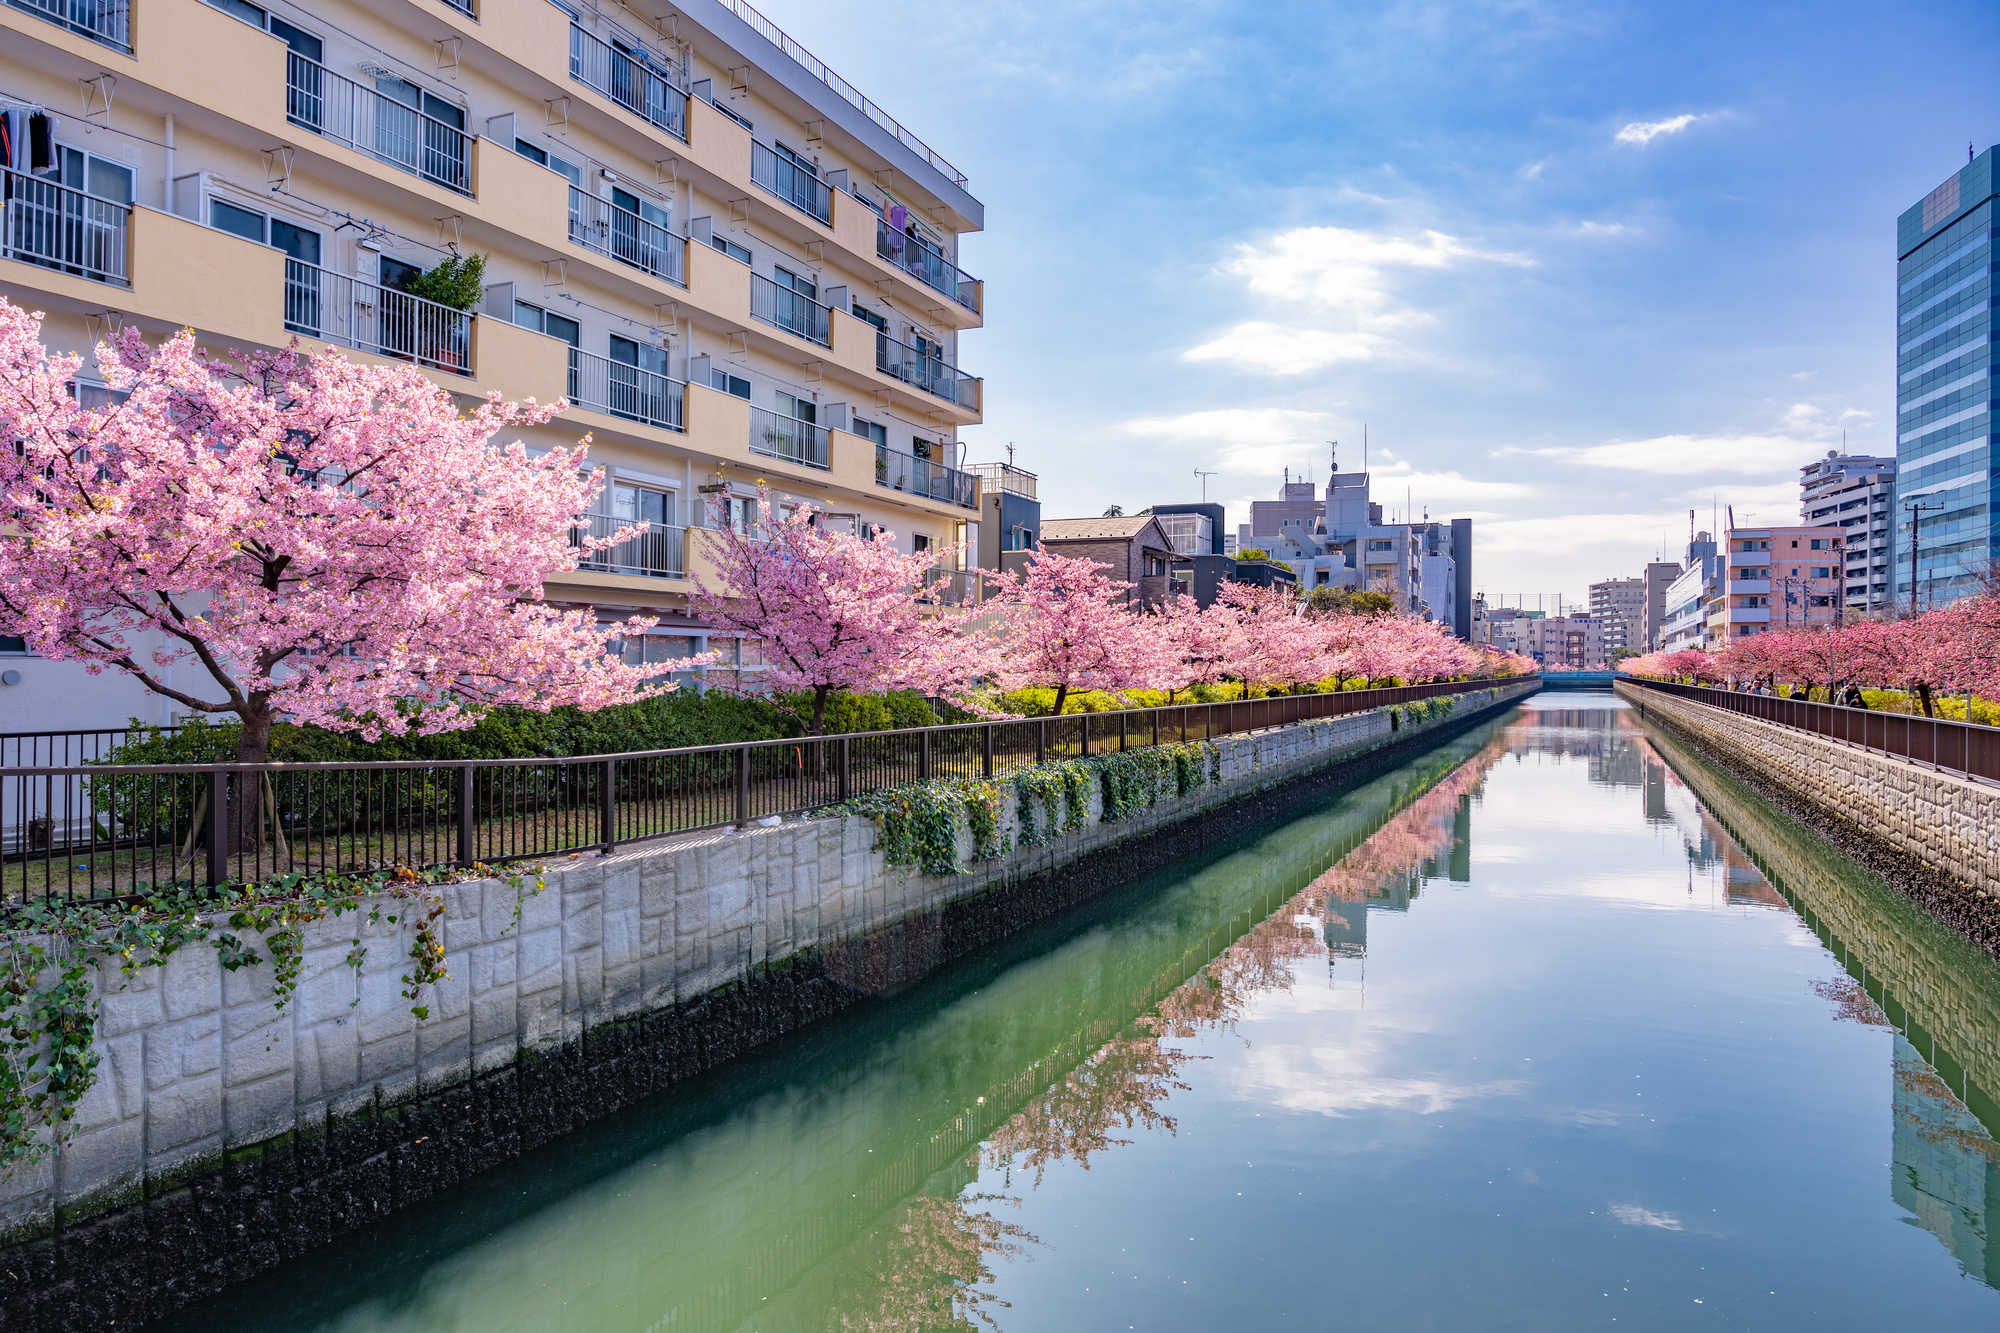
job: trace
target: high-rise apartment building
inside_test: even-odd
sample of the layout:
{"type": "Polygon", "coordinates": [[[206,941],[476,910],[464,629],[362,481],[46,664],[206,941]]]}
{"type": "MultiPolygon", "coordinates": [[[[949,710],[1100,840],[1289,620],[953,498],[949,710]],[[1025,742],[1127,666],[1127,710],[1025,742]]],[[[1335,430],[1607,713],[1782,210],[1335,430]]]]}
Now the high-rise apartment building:
{"type": "Polygon", "coordinates": [[[1566,616],[1542,617],[1527,621],[1523,638],[1526,646],[1523,651],[1547,668],[1558,670],[1596,670],[1606,666],[1606,640],[1607,622],[1592,613],[1577,612],[1566,616]]]}
{"type": "MultiPolygon", "coordinates": [[[[2000,550],[2000,457],[1995,457],[1993,292],[1995,217],[1995,148],[1988,148],[1901,215],[1898,221],[1897,332],[1897,546],[1885,580],[1899,607],[1937,605],[1974,591],[2000,550]],[[1911,517],[1904,505],[1914,499],[1927,507],[1917,516],[1915,576],[1910,569],[1911,517]]],[[[1869,559],[1872,589],[1875,560],[1872,545],[1869,559]]]]}
{"type": "Polygon", "coordinates": [[[1717,544],[1708,532],[1696,532],[1687,549],[1685,568],[1670,584],[1663,596],[1663,615],[1658,650],[1672,652],[1688,649],[1711,650],[1718,645],[1710,641],[1709,618],[1719,610],[1722,599],[1722,573],[1724,566],[1717,544]]]}
{"type": "Polygon", "coordinates": [[[1642,578],[1615,578],[1589,584],[1589,610],[1591,615],[1602,621],[1606,653],[1624,650],[1646,652],[1646,581],[1642,578]]]}
{"type": "Polygon", "coordinates": [[[1846,455],[1830,450],[1825,458],[1801,467],[1800,520],[1810,526],[1838,529],[1844,538],[1845,569],[1843,603],[1846,612],[1861,614],[1890,609],[1890,573],[1895,568],[1896,516],[1894,505],[1896,458],[1846,455]]]}
{"type": "Polygon", "coordinates": [[[714,643],[686,607],[707,526],[748,521],[760,486],[821,510],[823,522],[854,531],[891,530],[904,550],[970,539],[980,518],[981,480],[965,467],[959,430],[981,420],[982,381],[961,369],[960,336],[981,326],[985,289],[958,266],[960,239],[983,226],[983,208],[952,164],[740,0],[699,0],[648,8],[516,0],[215,0],[0,7],[0,104],[8,130],[0,293],[47,314],[45,341],[87,356],[75,392],[103,396],[88,349],[121,326],[158,339],[186,326],[214,348],[301,346],[412,364],[468,403],[489,393],[572,404],[558,421],[520,432],[532,450],[590,435],[608,484],[583,528],[599,536],[650,525],[545,587],[555,602],[662,616],[660,628],[623,649],[635,661],[664,663],[709,646],[754,669],[756,644],[714,643]],[[485,255],[482,294],[447,305],[425,275],[453,256],[485,255]]]}
{"type": "Polygon", "coordinates": [[[1715,647],[1771,629],[1800,629],[1830,627],[1840,622],[1840,597],[1844,582],[1843,536],[1824,528],[1802,526],[1782,528],[1731,528],[1726,532],[1724,583],[1710,632],[1715,647]]]}

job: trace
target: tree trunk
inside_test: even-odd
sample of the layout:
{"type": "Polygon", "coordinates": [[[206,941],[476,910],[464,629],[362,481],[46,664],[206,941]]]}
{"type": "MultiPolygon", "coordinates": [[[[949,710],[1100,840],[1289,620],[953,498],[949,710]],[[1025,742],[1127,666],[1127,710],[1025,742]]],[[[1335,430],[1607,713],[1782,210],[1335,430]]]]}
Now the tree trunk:
{"type": "MultiPolygon", "coordinates": [[[[226,845],[232,858],[250,858],[248,862],[233,860],[231,878],[263,879],[260,851],[263,843],[264,808],[262,775],[240,772],[231,776],[225,822],[226,845]]],[[[261,764],[269,761],[272,719],[268,696],[255,693],[240,714],[241,729],[235,762],[242,765],[261,764]]]]}
{"type": "Polygon", "coordinates": [[[1058,685],[1053,708],[1053,715],[1058,717],[1062,715],[1069,688],[1066,682],[1058,685]]]}
{"type": "Polygon", "coordinates": [[[1935,718],[1936,714],[1934,708],[1932,691],[1930,685],[1926,683],[1919,683],[1916,688],[1924,714],[1927,718],[1935,718]]]}
{"type": "Polygon", "coordinates": [[[822,685],[815,688],[814,707],[810,734],[817,736],[824,735],[824,725],[827,703],[831,686],[822,685]]]}

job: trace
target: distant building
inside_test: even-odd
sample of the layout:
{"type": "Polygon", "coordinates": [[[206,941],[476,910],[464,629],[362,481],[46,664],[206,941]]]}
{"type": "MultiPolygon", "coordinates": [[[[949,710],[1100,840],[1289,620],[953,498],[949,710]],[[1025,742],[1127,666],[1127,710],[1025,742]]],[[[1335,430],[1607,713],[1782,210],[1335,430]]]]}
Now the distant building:
{"type": "Polygon", "coordinates": [[[1541,617],[1528,621],[1526,654],[1545,667],[1555,669],[1587,670],[1602,669],[1606,664],[1606,620],[1588,613],[1579,612],[1559,617],[1541,617]]]}
{"type": "Polygon", "coordinates": [[[1138,604],[1157,605],[1174,591],[1171,571],[1175,555],[1170,541],[1153,514],[1072,519],[1043,519],[1041,541],[1044,549],[1072,558],[1088,557],[1107,567],[1111,578],[1135,585],[1128,597],[1138,604]]]}
{"type": "Polygon", "coordinates": [[[1504,606],[1487,607],[1482,596],[1475,601],[1474,620],[1477,628],[1473,642],[1528,656],[1534,650],[1528,627],[1531,623],[1544,618],[1543,611],[1504,606]]]}
{"type": "Polygon", "coordinates": [[[1184,504],[1155,505],[1152,511],[1179,555],[1226,555],[1234,552],[1226,549],[1225,510],[1222,504],[1194,503],[1184,504]]]}
{"type": "Polygon", "coordinates": [[[1646,580],[1642,578],[1613,578],[1589,585],[1589,612],[1604,622],[1606,652],[1629,650],[1644,652],[1646,637],[1646,580]]]}
{"type": "MultiPolygon", "coordinates": [[[[2000,454],[1996,454],[1996,421],[1991,409],[1995,355],[1988,300],[1994,256],[1990,240],[1995,224],[1996,149],[1988,148],[1899,216],[1897,228],[1897,525],[1903,559],[1890,561],[1886,580],[1902,604],[1938,605],[1973,592],[2000,551],[2000,454]],[[1907,552],[1911,538],[1901,503],[1915,498],[1938,507],[1922,515],[1914,586],[1907,552]]],[[[1872,586],[1876,561],[1872,544],[1868,553],[1872,586]]]]}
{"type": "Polygon", "coordinates": [[[1889,585],[1891,571],[1896,568],[1896,459],[1888,457],[1843,455],[1831,450],[1825,457],[1801,468],[1800,506],[1802,522],[1809,526],[1838,529],[1844,540],[1843,605],[1848,612],[1865,614],[1894,607],[1889,585]]]}
{"type": "Polygon", "coordinates": [[[1037,475],[1006,464],[975,464],[969,469],[978,479],[979,509],[977,567],[1003,573],[1023,568],[1041,536],[1040,506],[1037,495],[1037,475]]]}
{"type": "Polygon", "coordinates": [[[1659,649],[1668,652],[1690,649],[1712,650],[1708,627],[1710,617],[1722,601],[1721,572],[1724,566],[1717,544],[1706,531],[1697,533],[1687,549],[1686,567],[1667,588],[1663,598],[1664,608],[1659,649]]]}
{"type": "Polygon", "coordinates": [[[1711,616],[1711,636],[1719,645],[1774,628],[1790,630],[1839,624],[1844,572],[1843,538],[1837,531],[1815,527],[1796,526],[1779,528],[1731,528],[1726,535],[1726,580],[1718,612],[1711,616]]]}

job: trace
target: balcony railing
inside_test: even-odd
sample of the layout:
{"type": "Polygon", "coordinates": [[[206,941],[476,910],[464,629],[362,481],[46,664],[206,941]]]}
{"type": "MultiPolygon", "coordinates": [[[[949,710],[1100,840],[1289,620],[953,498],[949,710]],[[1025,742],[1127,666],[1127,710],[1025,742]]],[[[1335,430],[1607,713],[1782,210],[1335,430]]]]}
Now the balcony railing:
{"type": "Polygon", "coordinates": [[[612,360],[571,347],[569,351],[569,373],[567,395],[572,404],[663,429],[684,432],[684,383],[632,364],[612,360]]]}
{"type": "Polygon", "coordinates": [[[11,6],[56,24],[70,31],[128,55],[133,54],[129,33],[129,0],[6,0],[11,6]]]}
{"type": "Polygon", "coordinates": [[[679,66],[654,63],[642,50],[617,47],[572,23],[570,30],[570,74],[573,79],[591,88],[682,141],[686,142],[687,102],[684,70],[679,66]]]}
{"type": "Polygon", "coordinates": [[[928,243],[894,230],[882,219],[877,220],[877,252],[879,257],[975,313],[980,312],[978,282],[959,269],[928,243]]]}
{"type": "Polygon", "coordinates": [[[946,362],[935,351],[913,347],[878,331],[877,336],[876,361],[878,370],[969,410],[979,411],[978,379],[964,375],[955,367],[946,362]]]}
{"type": "Polygon", "coordinates": [[[831,224],[831,192],[829,187],[808,170],[779,156],[772,148],[752,140],[752,179],[754,183],[823,224],[831,224]]]}
{"type": "Polygon", "coordinates": [[[6,257],[120,287],[129,287],[128,263],[129,207],[32,176],[6,169],[5,178],[4,230],[0,230],[0,250],[6,257]]]}
{"type": "Polygon", "coordinates": [[[1036,499],[1037,474],[1018,469],[1009,464],[993,463],[972,465],[966,470],[980,478],[982,489],[1018,495],[1030,499],[1036,499]]]}
{"type": "Polygon", "coordinates": [[[293,50],[287,60],[287,118],[291,123],[456,192],[470,195],[469,136],[460,128],[437,119],[411,105],[338,74],[293,50]]]}
{"type": "Polygon", "coordinates": [[[876,481],[878,485],[973,509],[978,507],[978,479],[969,473],[876,445],[876,481]]]}
{"type": "Polygon", "coordinates": [[[569,236],[574,243],[682,286],[686,286],[686,239],[609,201],[571,186],[569,193],[569,236]]]}
{"type": "Polygon", "coordinates": [[[822,427],[754,407],[750,411],[749,447],[751,452],[822,470],[830,467],[828,432],[822,427]]]}
{"type": "Polygon", "coordinates": [[[642,531],[633,532],[634,522],[609,515],[589,514],[571,530],[571,546],[580,548],[585,542],[618,537],[627,531],[632,534],[612,545],[585,554],[578,563],[581,570],[667,578],[686,578],[685,528],[648,523],[642,531]]]}
{"type": "Polygon", "coordinates": [[[940,605],[949,606],[977,605],[997,599],[1005,593],[1006,584],[998,572],[983,569],[957,570],[934,569],[925,574],[926,593],[940,605]]]}
{"type": "Polygon", "coordinates": [[[751,317],[823,346],[830,347],[830,309],[799,292],[753,272],[751,276],[751,317]]]}
{"type": "Polygon", "coordinates": [[[471,375],[470,340],[472,314],[398,290],[383,287],[288,258],[285,263],[284,325],[290,331],[359,350],[411,361],[440,371],[471,375]]]}

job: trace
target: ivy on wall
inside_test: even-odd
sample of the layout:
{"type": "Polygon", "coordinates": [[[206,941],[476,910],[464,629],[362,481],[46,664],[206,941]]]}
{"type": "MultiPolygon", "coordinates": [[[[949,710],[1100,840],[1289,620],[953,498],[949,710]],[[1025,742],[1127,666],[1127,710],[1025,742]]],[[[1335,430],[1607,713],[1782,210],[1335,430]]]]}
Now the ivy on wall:
{"type": "MultiPolygon", "coordinates": [[[[114,966],[122,987],[147,967],[160,967],[183,947],[204,941],[216,950],[221,966],[232,971],[271,962],[275,1011],[282,1014],[301,980],[306,923],[366,911],[368,923],[410,924],[412,969],[400,979],[417,1020],[429,1017],[423,991],[447,977],[439,925],[446,904],[431,887],[461,876],[400,868],[357,876],[286,876],[221,896],[183,884],[135,901],[68,902],[47,898],[11,905],[0,918],[0,1174],[44,1158],[59,1148],[82,1100],[96,1083],[101,1058],[92,1046],[101,1016],[101,985],[109,985],[114,966]],[[238,931],[257,931],[262,943],[245,940],[238,931]]],[[[507,881],[517,894],[515,922],[528,892],[540,893],[544,882],[514,875],[507,881]]],[[[368,952],[357,930],[345,960],[358,974],[368,952]]],[[[471,877],[489,873],[475,864],[471,877]]]]}

